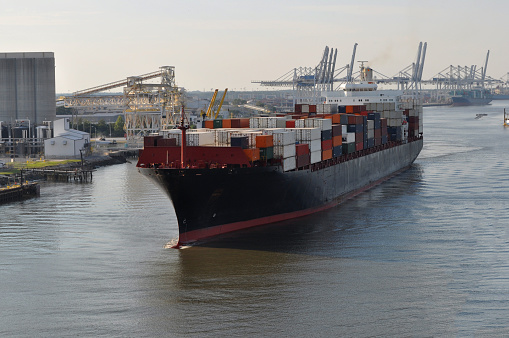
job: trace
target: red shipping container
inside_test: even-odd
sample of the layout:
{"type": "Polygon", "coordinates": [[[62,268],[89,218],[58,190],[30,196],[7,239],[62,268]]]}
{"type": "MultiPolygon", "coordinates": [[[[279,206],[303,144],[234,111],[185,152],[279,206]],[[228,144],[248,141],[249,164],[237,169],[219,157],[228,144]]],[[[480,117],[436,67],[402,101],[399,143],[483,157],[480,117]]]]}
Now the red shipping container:
{"type": "Polygon", "coordinates": [[[356,116],[357,115],[350,114],[346,116],[348,116],[348,124],[357,124],[356,121],[357,121],[356,116]]]}
{"type": "Polygon", "coordinates": [[[265,148],[272,147],[273,145],[273,136],[271,135],[257,135],[256,138],[256,147],[259,148],[265,148]]]}
{"type": "Polygon", "coordinates": [[[377,138],[381,138],[382,134],[382,133],[381,129],[375,129],[374,132],[374,137],[377,138]]]}
{"type": "Polygon", "coordinates": [[[295,104],[295,112],[297,113],[301,113],[302,111],[302,104],[295,104]]]}
{"type": "Polygon", "coordinates": [[[249,118],[241,118],[239,119],[240,121],[240,128],[247,128],[251,127],[249,125],[249,118]]]}
{"type": "Polygon", "coordinates": [[[302,156],[308,154],[309,154],[309,145],[304,143],[302,144],[296,144],[296,156],[302,156]]]}
{"type": "Polygon", "coordinates": [[[234,118],[236,119],[231,119],[231,128],[241,128],[241,126],[240,119],[238,118],[234,118]]]}
{"type": "Polygon", "coordinates": [[[251,162],[255,161],[260,159],[260,149],[256,148],[251,148],[247,149],[243,149],[243,151],[251,162]]]}
{"type": "Polygon", "coordinates": [[[309,105],[309,112],[311,113],[315,113],[317,112],[317,108],[316,105],[309,105]]]}
{"type": "Polygon", "coordinates": [[[332,139],[324,141],[321,142],[322,151],[325,150],[333,149],[332,148],[332,139]]]}
{"type": "Polygon", "coordinates": [[[359,142],[361,143],[356,143],[355,146],[355,150],[358,151],[363,150],[364,145],[363,142],[359,142]]]}
{"type": "Polygon", "coordinates": [[[145,147],[150,146],[157,146],[158,144],[158,140],[163,138],[161,137],[163,136],[147,136],[145,137],[144,138],[144,145],[145,147]]]}
{"type": "Polygon", "coordinates": [[[332,127],[332,136],[341,136],[342,134],[342,125],[340,124],[333,124],[332,127]]]}
{"type": "Polygon", "coordinates": [[[333,154],[333,153],[332,149],[327,149],[329,150],[323,150],[322,153],[322,160],[324,160],[331,159],[333,154]]]}
{"type": "Polygon", "coordinates": [[[346,113],[349,114],[353,114],[354,112],[354,106],[345,106],[346,113]]]}
{"type": "Polygon", "coordinates": [[[374,141],[374,145],[376,146],[380,146],[382,144],[381,139],[382,138],[375,138],[374,141]]]}
{"type": "Polygon", "coordinates": [[[213,122],[215,121],[211,120],[205,120],[204,123],[204,127],[210,129],[214,129],[214,125],[213,122]]]}
{"type": "Polygon", "coordinates": [[[295,128],[295,120],[286,120],[286,128],[295,128]]]}
{"type": "Polygon", "coordinates": [[[362,132],[357,132],[359,133],[355,133],[355,142],[358,143],[363,143],[364,139],[364,133],[362,132]]]}
{"type": "Polygon", "coordinates": [[[361,111],[359,114],[363,116],[368,116],[368,112],[366,111],[361,111]]]}
{"type": "Polygon", "coordinates": [[[310,164],[310,154],[304,154],[306,155],[297,156],[296,159],[296,166],[298,167],[302,167],[306,166],[310,164]]]}
{"type": "Polygon", "coordinates": [[[340,135],[338,136],[333,136],[332,142],[332,146],[334,147],[342,145],[342,136],[340,135]]]}
{"type": "Polygon", "coordinates": [[[157,146],[167,147],[170,146],[176,146],[177,144],[177,139],[171,138],[173,139],[167,138],[157,139],[157,146]]]}

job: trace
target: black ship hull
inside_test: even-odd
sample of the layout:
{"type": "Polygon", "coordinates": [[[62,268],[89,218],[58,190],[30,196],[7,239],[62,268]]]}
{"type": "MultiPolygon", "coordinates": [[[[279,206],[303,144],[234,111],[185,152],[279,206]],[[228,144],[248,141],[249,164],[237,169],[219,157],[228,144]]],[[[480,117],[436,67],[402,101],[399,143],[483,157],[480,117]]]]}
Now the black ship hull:
{"type": "Polygon", "coordinates": [[[279,166],[221,169],[171,169],[139,168],[140,172],[154,181],[164,189],[169,196],[175,209],[179,226],[179,245],[188,244],[222,234],[259,225],[271,223],[302,216],[330,208],[355,195],[389,178],[410,166],[417,157],[423,146],[422,138],[411,142],[368,154],[339,163],[321,163],[311,166],[307,169],[283,172],[279,166]]]}
{"type": "Polygon", "coordinates": [[[478,106],[487,105],[493,100],[490,98],[479,98],[463,97],[457,96],[459,97],[452,97],[452,106],[478,106]]]}

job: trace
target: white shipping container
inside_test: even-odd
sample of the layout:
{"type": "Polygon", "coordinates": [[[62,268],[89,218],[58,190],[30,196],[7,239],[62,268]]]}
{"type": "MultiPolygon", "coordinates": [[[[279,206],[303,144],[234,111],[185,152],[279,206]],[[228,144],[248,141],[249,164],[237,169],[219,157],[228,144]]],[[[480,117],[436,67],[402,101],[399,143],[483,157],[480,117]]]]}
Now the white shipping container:
{"type": "Polygon", "coordinates": [[[296,132],[292,131],[282,131],[281,132],[277,132],[273,133],[274,145],[295,145],[296,139],[296,132]]]}
{"type": "Polygon", "coordinates": [[[304,127],[307,128],[313,128],[314,126],[314,120],[316,119],[310,118],[304,120],[304,127]]]}
{"type": "Polygon", "coordinates": [[[342,142],[345,143],[355,143],[355,133],[353,132],[342,133],[342,142]]]}
{"type": "Polygon", "coordinates": [[[282,164],[284,172],[285,171],[293,170],[296,169],[296,160],[295,156],[293,157],[291,157],[283,159],[282,164]]]}
{"type": "Polygon", "coordinates": [[[307,120],[303,119],[299,119],[295,120],[295,127],[298,128],[305,128],[305,121],[307,120]]]}
{"type": "Polygon", "coordinates": [[[348,130],[347,125],[343,124],[342,127],[342,135],[348,134],[347,133],[347,128],[348,130]]]}
{"type": "Polygon", "coordinates": [[[384,104],[380,102],[376,103],[376,110],[379,111],[383,111],[384,109],[384,104]]]}
{"type": "Polygon", "coordinates": [[[331,130],[332,128],[332,119],[313,119],[313,127],[317,127],[321,129],[319,130],[331,130]]]}
{"type": "Polygon", "coordinates": [[[284,128],[267,128],[262,130],[263,135],[273,135],[275,133],[284,132],[287,130],[284,128]]]}
{"type": "Polygon", "coordinates": [[[402,125],[402,121],[401,118],[391,118],[387,119],[387,125],[393,127],[397,127],[402,125]]]}
{"type": "Polygon", "coordinates": [[[368,129],[367,136],[368,139],[374,138],[374,129],[368,129]]]}
{"type": "Polygon", "coordinates": [[[403,115],[403,112],[401,111],[390,111],[390,116],[388,117],[393,118],[397,118],[401,119],[403,115]]]}
{"type": "Polygon", "coordinates": [[[370,130],[374,130],[374,120],[367,120],[367,123],[368,131],[370,130]]]}
{"type": "Polygon", "coordinates": [[[275,158],[282,158],[295,157],[296,155],[296,149],[295,144],[290,144],[292,145],[278,145],[273,147],[274,157],[275,158]]]}
{"type": "Polygon", "coordinates": [[[310,162],[311,164],[316,163],[321,161],[322,154],[320,149],[320,151],[315,151],[310,153],[310,162]]]}
{"type": "Polygon", "coordinates": [[[213,145],[215,142],[214,137],[214,133],[212,132],[194,132],[190,133],[186,133],[186,144],[189,146],[196,146],[213,145]]]}
{"type": "Polygon", "coordinates": [[[286,117],[278,117],[276,121],[276,127],[279,128],[284,128],[286,127],[286,123],[287,119],[286,117]]]}
{"type": "Polygon", "coordinates": [[[302,107],[302,113],[309,113],[309,105],[307,104],[303,104],[302,107]]]}
{"type": "Polygon", "coordinates": [[[318,128],[300,128],[297,132],[297,140],[301,141],[316,140],[321,140],[321,130],[318,128]]]}
{"type": "Polygon", "coordinates": [[[267,117],[261,117],[257,118],[259,119],[259,128],[268,128],[269,126],[268,127],[269,118],[267,117]]]}
{"type": "Polygon", "coordinates": [[[251,117],[249,120],[250,129],[251,128],[259,128],[259,118],[257,117],[251,117]]]}
{"type": "Polygon", "coordinates": [[[302,141],[299,143],[303,143],[308,144],[310,153],[311,152],[318,151],[322,152],[321,151],[321,140],[311,140],[307,141],[302,141]]]}

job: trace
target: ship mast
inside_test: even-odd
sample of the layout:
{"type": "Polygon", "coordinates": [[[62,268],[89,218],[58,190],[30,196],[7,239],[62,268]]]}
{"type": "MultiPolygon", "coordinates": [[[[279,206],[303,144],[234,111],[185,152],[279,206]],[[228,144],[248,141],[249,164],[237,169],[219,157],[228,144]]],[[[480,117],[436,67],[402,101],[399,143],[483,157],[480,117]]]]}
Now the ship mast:
{"type": "Polygon", "coordinates": [[[182,131],[181,140],[181,169],[184,169],[186,165],[186,146],[187,148],[186,141],[186,130],[189,129],[189,125],[185,125],[186,118],[184,108],[182,104],[181,115],[180,124],[178,128],[182,131]]]}

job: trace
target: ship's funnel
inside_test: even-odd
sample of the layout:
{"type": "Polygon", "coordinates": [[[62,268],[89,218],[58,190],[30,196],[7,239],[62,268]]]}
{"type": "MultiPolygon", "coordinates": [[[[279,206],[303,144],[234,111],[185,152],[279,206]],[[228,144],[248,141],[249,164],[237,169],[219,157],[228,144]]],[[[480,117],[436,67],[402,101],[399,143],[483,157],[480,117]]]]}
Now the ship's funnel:
{"type": "Polygon", "coordinates": [[[372,81],[373,79],[373,72],[371,68],[369,67],[362,67],[361,72],[361,80],[364,81],[372,81]]]}

